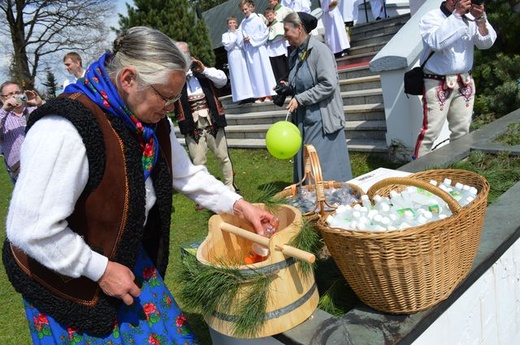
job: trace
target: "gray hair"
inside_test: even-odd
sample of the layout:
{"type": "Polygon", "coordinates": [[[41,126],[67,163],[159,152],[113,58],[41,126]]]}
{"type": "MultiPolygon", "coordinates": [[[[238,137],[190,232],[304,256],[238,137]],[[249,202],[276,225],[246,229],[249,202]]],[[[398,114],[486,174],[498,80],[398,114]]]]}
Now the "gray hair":
{"type": "Polygon", "coordinates": [[[293,27],[303,26],[303,24],[297,12],[292,12],[288,14],[288,15],[284,17],[283,22],[286,23],[293,25],[293,27]]]}
{"type": "Polygon", "coordinates": [[[173,40],[158,30],[142,26],[137,26],[129,29],[122,33],[115,39],[113,49],[113,56],[106,68],[110,78],[117,80],[117,76],[124,67],[133,66],[137,72],[137,77],[140,84],[149,85],[155,83],[166,83],[171,71],[182,71],[187,72],[190,64],[185,54],[178,48],[173,40]]]}

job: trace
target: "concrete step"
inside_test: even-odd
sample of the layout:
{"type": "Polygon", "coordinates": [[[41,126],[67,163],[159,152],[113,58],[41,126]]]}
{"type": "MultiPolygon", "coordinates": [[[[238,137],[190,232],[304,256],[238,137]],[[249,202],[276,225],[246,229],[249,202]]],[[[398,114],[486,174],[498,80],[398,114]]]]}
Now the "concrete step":
{"type": "MultiPolygon", "coordinates": [[[[228,125],[247,125],[268,124],[272,124],[278,121],[285,120],[287,117],[287,111],[281,107],[276,110],[265,112],[252,112],[237,114],[226,114],[226,117],[228,125]]],[[[384,108],[383,103],[376,103],[374,104],[367,104],[345,105],[344,110],[345,116],[347,121],[385,121],[384,108]]]]}
{"type": "Polygon", "coordinates": [[[364,62],[353,65],[344,62],[347,58],[343,57],[336,60],[338,67],[338,74],[340,80],[357,78],[369,76],[377,75],[377,73],[371,71],[369,67],[369,61],[364,62]]]}
{"type": "MultiPolygon", "coordinates": [[[[376,140],[371,138],[356,138],[352,139],[346,139],[349,151],[350,152],[379,153],[387,153],[388,149],[386,145],[386,141],[380,139],[376,140]]],[[[231,139],[227,138],[228,148],[253,149],[266,149],[265,143],[265,139],[261,138],[257,139],[231,139]]],[[[181,145],[185,145],[184,137],[177,136],[181,145]]]]}
{"type": "Polygon", "coordinates": [[[339,83],[341,91],[350,91],[363,90],[379,88],[381,87],[380,75],[371,75],[363,77],[348,79],[341,79],[339,83]]]}
{"type": "Polygon", "coordinates": [[[349,105],[372,104],[376,104],[383,103],[382,91],[381,87],[377,88],[362,90],[357,90],[341,92],[342,97],[344,105],[349,105]]]}
{"type": "Polygon", "coordinates": [[[353,55],[348,54],[348,55],[338,58],[336,58],[336,62],[338,67],[358,64],[362,63],[366,63],[368,64],[373,57],[377,54],[377,51],[374,51],[370,52],[366,52],[353,55]]]}
{"type": "MultiPolygon", "coordinates": [[[[380,32],[387,29],[391,27],[400,26],[404,25],[410,18],[410,13],[401,15],[376,21],[372,21],[367,23],[356,24],[355,26],[351,28],[350,33],[351,40],[355,41],[358,35],[367,37],[372,35],[376,32],[380,32]]],[[[360,7],[360,11],[359,15],[362,15],[362,7],[360,7]]]]}
{"type": "MultiPolygon", "coordinates": [[[[361,120],[359,121],[346,121],[345,125],[346,137],[349,138],[363,138],[384,139],[385,135],[386,125],[386,121],[365,121],[361,120]]],[[[242,124],[238,125],[228,125],[226,128],[226,137],[229,139],[264,139],[268,129],[272,126],[272,122],[268,124],[258,124],[246,125],[242,124]]],[[[180,130],[176,126],[175,131],[176,135],[180,137],[180,130]]]]}
{"type": "Polygon", "coordinates": [[[350,43],[352,47],[362,46],[368,44],[387,42],[398,32],[401,26],[394,26],[390,27],[382,28],[376,31],[370,32],[366,32],[356,35],[352,37],[350,43]]]}
{"type": "Polygon", "coordinates": [[[348,50],[348,56],[355,57],[361,55],[376,53],[380,51],[386,44],[389,41],[382,41],[378,40],[374,42],[369,42],[365,44],[361,45],[352,46],[348,50]]]}
{"type": "MultiPolygon", "coordinates": [[[[366,88],[359,88],[351,87],[349,90],[340,92],[342,97],[344,105],[353,105],[364,104],[383,103],[382,90],[380,86],[373,82],[366,88]]],[[[285,107],[280,107],[271,102],[265,102],[261,103],[250,103],[242,105],[228,103],[224,108],[225,108],[226,115],[258,113],[263,114],[273,112],[284,112],[285,107]]],[[[349,81],[343,82],[346,86],[350,83],[349,81]]],[[[285,99],[287,104],[289,99],[285,99]]]]}

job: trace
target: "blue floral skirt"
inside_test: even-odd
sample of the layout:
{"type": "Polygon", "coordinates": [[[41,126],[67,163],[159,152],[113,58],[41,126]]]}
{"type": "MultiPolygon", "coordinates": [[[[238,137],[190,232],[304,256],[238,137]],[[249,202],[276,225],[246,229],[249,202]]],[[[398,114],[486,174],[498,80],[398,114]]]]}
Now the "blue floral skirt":
{"type": "Polygon", "coordinates": [[[118,314],[118,319],[111,334],[105,337],[95,337],[84,334],[72,328],[59,323],[50,316],[40,312],[33,306],[24,300],[25,308],[33,343],[49,345],[65,345],[75,344],[102,345],[130,344],[135,345],[154,344],[152,345],[174,344],[185,345],[198,343],[188,326],[184,315],[145,251],[141,249],[134,271],[136,279],[143,282],[140,296],[134,299],[133,305],[129,306],[122,304],[118,314]]]}

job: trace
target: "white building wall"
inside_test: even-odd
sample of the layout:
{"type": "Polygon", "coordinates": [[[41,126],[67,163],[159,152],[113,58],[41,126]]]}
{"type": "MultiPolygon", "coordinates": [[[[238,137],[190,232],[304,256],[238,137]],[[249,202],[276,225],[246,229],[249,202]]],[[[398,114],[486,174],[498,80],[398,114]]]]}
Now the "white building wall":
{"type": "Polygon", "coordinates": [[[513,345],[520,344],[520,239],[510,247],[493,266],[487,271],[443,314],[412,344],[416,345],[436,345],[440,344],[451,345],[513,345]]]}

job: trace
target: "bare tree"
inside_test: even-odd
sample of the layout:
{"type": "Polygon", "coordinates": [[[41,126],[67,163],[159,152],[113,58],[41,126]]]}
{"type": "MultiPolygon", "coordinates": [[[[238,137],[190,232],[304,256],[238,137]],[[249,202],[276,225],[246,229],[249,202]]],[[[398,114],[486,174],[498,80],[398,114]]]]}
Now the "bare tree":
{"type": "MultiPolygon", "coordinates": [[[[10,41],[3,42],[6,50],[11,52],[12,58],[10,69],[13,78],[24,84],[26,88],[33,88],[35,79],[40,67],[46,64],[56,64],[57,53],[66,50],[75,50],[79,52],[90,52],[94,50],[100,50],[100,46],[105,40],[108,34],[109,26],[106,20],[111,16],[116,16],[115,9],[115,0],[0,0],[0,21],[8,24],[0,26],[0,33],[2,37],[11,37],[10,41]]],[[[61,64],[61,57],[57,62],[61,64]]]]}

